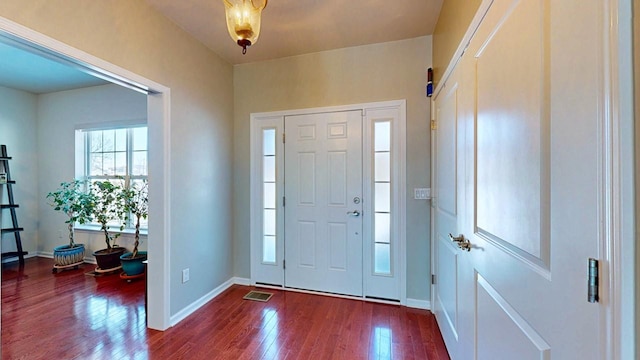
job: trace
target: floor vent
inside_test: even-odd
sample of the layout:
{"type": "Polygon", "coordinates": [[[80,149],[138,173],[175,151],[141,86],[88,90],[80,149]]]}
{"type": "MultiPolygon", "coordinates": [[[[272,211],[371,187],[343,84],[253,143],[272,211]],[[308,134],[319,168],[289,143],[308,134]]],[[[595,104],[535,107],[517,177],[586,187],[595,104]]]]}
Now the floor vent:
{"type": "Polygon", "coordinates": [[[243,299],[265,302],[267,302],[273,295],[273,293],[264,292],[260,291],[250,291],[248,294],[243,297],[243,299]]]}

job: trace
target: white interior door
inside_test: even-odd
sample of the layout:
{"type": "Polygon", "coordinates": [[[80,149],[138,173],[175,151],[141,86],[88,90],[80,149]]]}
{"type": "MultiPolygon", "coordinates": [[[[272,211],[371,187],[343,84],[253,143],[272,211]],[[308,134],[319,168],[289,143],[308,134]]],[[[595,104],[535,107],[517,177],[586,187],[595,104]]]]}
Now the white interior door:
{"type": "Polygon", "coordinates": [[[362,296],[362,183],[362,111],[346,111],[342,112],[289,116],[285,117],[286,142],[285,147],[285,286],[289,287],[343,294],[362,296]]]}
{"type": "Polygon", "coordinates": [[[459,148],[464,142],[464,132],[458,119],[461,110],[459,92],[458,74],[455,70],[449,77],[445,87],[435,96],[435,109],[437,125],[434,135],[434,177],[433,181],[434,195],[432,202],[434,217],[434,257],[433,270],[436,277],[433,287],[433,308],[445,342],[452,358],[457,358],[461,326],[459,298],[464,289],[459,289],[458,275],[461,270],[466,254],[460,250],[456,242],[451,240],[450,234],[457,237],[462,229],[461,218],[458,213],[464,209],[464,178],[459,178],[458,174],[464,174],[464,148],[459,148]]]}
{"type": "Polygon", "coordinates": [[[601,89],[602,54],[595,45],[603,38],[604,6],[598,2],[566,1],[561,4],[537,0],[493,0],[482,21],[439,100],[438,149],[454,168],[462,162],[465,169],[458,175],[458,197],[463,197],[463,205],[452,211],[457,202],[445,197],[451,170],[438,163],[439,194],[436,218],[436,261],[438,268],[436,313],[452,359],[604,359],[605,336],[601,326],[605,318],[604,305],[587,302],[588,259],[599,257],[601,225],[607,221],[601,207],[605,192],[602,154],[606,146],[601,135],[603,127],[601,110],[604,106],[603,95],[592,89],[601,89]],[[470,252],[449,246],[443,237],[455,226],[472,243],[470,252]],[[452,157],[451,136],[450,119],[456,119],[463,134],[461,154],[452,157]],[[457,116],[452,116],[455,107],[451,102],[455,92],[458,104],[457,116]],[[580,42],[574,34],[594,38],[580,42]],[[457,82],[457,92],[448,87],[457,82]]]}

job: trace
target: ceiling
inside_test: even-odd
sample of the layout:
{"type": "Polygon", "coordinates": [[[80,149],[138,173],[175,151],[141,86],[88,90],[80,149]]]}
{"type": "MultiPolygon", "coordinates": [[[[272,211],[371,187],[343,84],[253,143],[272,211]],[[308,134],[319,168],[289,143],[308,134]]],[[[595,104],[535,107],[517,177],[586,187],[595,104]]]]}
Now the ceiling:
{"type": "MultiPolygon", "coordinates": [[[[249,48],[246,55],[242,55],[241,48],[234,43],[228,34],[226,26],[223,0],[146,0],[152,6],[230,63],[237,64],[268,60],[347,47],[406,39],[432,34],[438,17],[443,0],[294,0],[271,0],[263,12],[261,34],[258,42],[249,48]]],[[[67,65],[0,37],[0,85],[36,94],[40,94],[106,84],[107,82],[67,65]]]]}
{"type": "Polygon", "coordinates": [[[37,55],[30,51],[24,50],[18,46],[0,41],[0,85],[6,87],[36,94],[40,94],[106,84],[107,82],[52,59],[37,55]]]}
{"type": "MultiPolygon", "coordinates": [[[[232,64],[237,64],[267,60],[347,47],[406,39],[432,34],[444,0],[270,0],[263,12],[260,37],[256,44],[247,49],[247,55],[242,55],[241,48],[232,40],[227,32],[223,0],[145,0],[152,6],[223,58],[232,64]]],[[[258,5],[264,0],[255,0],[258,5]]]]}

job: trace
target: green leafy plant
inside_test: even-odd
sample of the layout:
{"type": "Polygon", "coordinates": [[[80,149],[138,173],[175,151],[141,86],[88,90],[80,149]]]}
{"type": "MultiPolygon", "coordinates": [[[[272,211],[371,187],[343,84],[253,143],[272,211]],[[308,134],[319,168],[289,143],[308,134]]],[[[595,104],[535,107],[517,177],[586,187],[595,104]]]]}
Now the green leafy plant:
{"type": "Polygon", "coordinates": [[[74,234],[74,229],[75,223],[83,224],[91,221],[92,217],[94,203],[91,195],[84,191],[85,183],[78,180],[70,182],[62,182],[57,190],[49,193],[45,196],[50,200],[49,204],[57,211],[64,213],[69,218],[64,222],[68,224],[69,238],[69,248],[75,247],[74,234]]]}
{"type": "Polygon", "coordinates": [[[142,218],[147,219],[148,215],[148,184],[146,180],[134,183],[130,186],[122,191],[121,194],[125,208],[125,212],[129,213],[136,217],[134,250],[132,252],[131,258],[135,258],[138,253],[139,238],[140,230],[140,221],[142,218]]]}
{"type": "Polygon", "coordinates": [[[101,230],[105,236],[105,242],[109,251],[116,246],[116,240],[122,233],[111,233],[110,230],[114,222],[118,225],[120,232],[125,228],[125,223],[128,218],[122,193],[124,189],[121,185],[106,180],[92,183],[90,190],[90,196],[93,201],[92,213],[94,221],[101,225],[101,230]]]}

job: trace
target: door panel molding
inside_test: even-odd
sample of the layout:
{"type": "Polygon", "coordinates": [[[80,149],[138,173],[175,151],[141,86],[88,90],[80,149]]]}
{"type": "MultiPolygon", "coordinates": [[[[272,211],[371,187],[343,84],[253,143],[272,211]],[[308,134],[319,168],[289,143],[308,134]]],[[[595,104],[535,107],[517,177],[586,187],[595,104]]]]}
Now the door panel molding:
{"type": "MultiPolygon", "coordinates": [[[[446,319],[455,341],[458,341],[458,269],[459,253],[457,248],[452,245],[450,240],[438,235],[438,242],[437,246],[442,250],[437,252],[440,278],[438,279],[440,285],[436,294],[438,306],[435,308],[438,315],[442,314],[446,319]]],[[[443,332],[443,336],[448,336],[447,332],[443,332]]]]}
{"type": "Polygon", "coordinates": [[[475,271],[476,285],[475,304],[476,310],[474,311],[476,328],[475,333],[487,338],[478,341],[479,346],[476,358],[483,359],[492,357],[491,353],[513,354],[516,349],[525,349],[518,353],[518,359],[530,359],[551,360],[551,347],[537,331],[512,307],[488,281],[475,271]],[[490,354],[485,354],[484,350],[491,350],[490,354]],[[485,349],[481,346],[491,347],[491,349],[485,349]]]}
{"type": "Polygon", "coordinates": [[[536,271],[549,273],[550,259],[550,181],[549,156],[550,152],[549,43],[546,37],[549,32],[549,5],[547,0],[527,0],[523,1],[499,1],[489,13],[470,44],[469,51],[475,55],[474,76],[476,80],[476,131],[475,150],[476,158],[475,195],[475,231],[484,235],[485,239],[495,243],[519,259],[526,259],[527,265],[537,267],[536,271]],[[505,49],[517,49],[508,53],[505,57],[505,49]],[[493,191],[498,186],[501,191],[493,191]]]}

